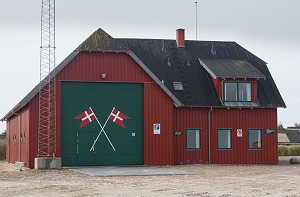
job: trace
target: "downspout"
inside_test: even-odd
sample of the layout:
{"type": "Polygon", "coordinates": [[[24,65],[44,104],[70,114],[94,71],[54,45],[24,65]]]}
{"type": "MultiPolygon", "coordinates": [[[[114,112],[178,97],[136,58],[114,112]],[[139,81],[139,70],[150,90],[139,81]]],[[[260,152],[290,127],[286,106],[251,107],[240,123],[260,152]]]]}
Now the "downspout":
{"type": "Polygon", "coordinates": [[[210,165],[211,161],[211,149],[210,151],[211,147],[210,143],[211,141],[211,113],[213,109],[212,107],[211,107],[208,113],[208,162],[210,165]]]}

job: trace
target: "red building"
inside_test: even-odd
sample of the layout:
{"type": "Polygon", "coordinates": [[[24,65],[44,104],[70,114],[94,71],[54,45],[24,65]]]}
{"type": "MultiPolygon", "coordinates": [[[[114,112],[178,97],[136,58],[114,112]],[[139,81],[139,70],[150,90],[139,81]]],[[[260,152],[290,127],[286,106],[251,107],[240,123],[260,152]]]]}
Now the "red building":
{"type": "MultiPolygon", "coordinates": [[[[148,39],[114,39],[100,28],[88,38],[61,63],[56,68],[56,119],[57,142],[55,155],[62,158],[62,166],[91,165],[168,165],[209,163],[214,164],[274,164],[278,163],[277,144],[277,108],[286,106],[264,61],[234,42],[196,41],[185,40],[183,28],[176,31],[176,40],[148,39]]],[[[18,161],[25,162],[25,166],[33,168],[38,146],[38,98],[39,86],[37,86],[1,119],[7,122],[7,161],[11,163],[18,161]]]]}

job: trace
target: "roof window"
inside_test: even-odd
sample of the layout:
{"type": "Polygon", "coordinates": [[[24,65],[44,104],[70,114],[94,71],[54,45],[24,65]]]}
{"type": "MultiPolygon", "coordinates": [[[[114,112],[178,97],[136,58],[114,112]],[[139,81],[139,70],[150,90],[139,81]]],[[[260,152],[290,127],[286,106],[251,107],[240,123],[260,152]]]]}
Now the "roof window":
{"type": "Polygon", "coordinates": [[[183,82],[173,82],[174,89],[177,91],[183,91],[184,89],[182,83],[183,82]]]}

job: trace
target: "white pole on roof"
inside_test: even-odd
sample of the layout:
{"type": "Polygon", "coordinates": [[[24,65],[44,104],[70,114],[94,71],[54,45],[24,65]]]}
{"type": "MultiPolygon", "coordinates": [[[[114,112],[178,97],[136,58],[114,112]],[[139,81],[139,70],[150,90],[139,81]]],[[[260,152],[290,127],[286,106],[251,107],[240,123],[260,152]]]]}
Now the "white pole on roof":
{"type": "Polygon", "coordinates": [[[195,29],[196,33],[195,31],[196,35],[195,34],[196,38],[196,42],[197,40],[197,0],[195,3],[195,9],[196,13],[195,20],[196,18],[195,23],[195,29]]]}

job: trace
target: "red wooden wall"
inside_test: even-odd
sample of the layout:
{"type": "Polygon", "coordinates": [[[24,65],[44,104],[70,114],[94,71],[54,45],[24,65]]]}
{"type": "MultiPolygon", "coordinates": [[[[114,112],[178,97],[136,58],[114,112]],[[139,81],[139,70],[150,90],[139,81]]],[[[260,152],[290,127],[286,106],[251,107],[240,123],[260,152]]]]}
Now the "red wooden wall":
{"type": "MultiPolygon", "coordinates": [[[[128,54],[124,53],[81,52],[59,73],[56,76],[57,83],[57,151],[56,156],[61,157],[60,121],[61,105],[61,81],[75,81],[106,82],[129,82],[144,83],[144,165],[170,165],[174,164],[173,123],[173,102],[167,95],[149,76],[128,54]],[[153,123],[161,123],[161,135],[153,135],[153,123]],[[106,73],[106,78],[102,79],[102,73],[106,73]]],[[[31,122],[30,127],[30,135],[32,142],[30,145],[31,152],[30,153],[30,168],[34,167],[34,159],[37,155],[38,105],[38,94],[30,101],[30,107],[31,111],[30,118],[31,122]]]]}
{"type": "Polygon", "coordinates": [[[263,163],[274,164],[278,162],[278,148],[277,125],[277,108],[271,109],[215,109],[212,111],[211,122],[212,127],[211,130],[211,162],[217,164],[248,164],[263,163]],[[217,150],[217,129],[221,128],[232,128],[232,150],[217,150]],[[262,129],[262,150],[248,150],[248,128],[262,129]],[[266,135],[265,132],[266,129],[272,129],[276,130],[276,135],[266,135]],[[237,137],[237,129],[243,129],[243,137],[237,137]]]}
{"type": "Polygon", "coordinates": [[[173,123],[173,103],[170,98],[157,84],[152,83],[144,84],[144,165],[174,165],[174,146],[173,123]],[[161,123],[161,135],[153,135],[153,123],[161,123]]]}
{"type": "Polygon", "coordinates": [[[208,113],[209,109],[201,108],[175,108],[174,113],[174,130],[183,132],[181,136],[175,136],[175,147],[174,145],[175,153],[175,164],[196,164],[207,163],[208,161],[208,123],[207,125],[208,119],[208,113]],[[200,139],[201,139],[200,143],[201,149],[199,150],[186,150],[186,128],[194,128],[200,129],[200,139]]]}
{"type": "MultiPolygon", "coordinates": [[[[135,82],[144,84],[144,152],[144,165],[168,165],[181,164],[208,163],[209,159],[208,150],[208,113],[211,108],[178,108],[174,107],[173,102],[170,98],[149,76],[128,54],[124,53],[80,52],[57,76],[57,149],[56,156],[61,157],[60,123],[61,105],[61,81],[117,82],[135,82]],[[197,128],[201,129],[201,150],[186,150],[186,128],[197,128]],[[153,135],[153,123],[161,123],[161,135],[153,135]],[[175,130],[182,131],[182,136],[174,136],[175,130]],[[105,80],[101,77],[103,73],[107,74],[105,80]]],[[[264,135],[266,129],[277,129],[277,109],[240,109],[214,108],[211,113],[211,135],[210,148],[211,154],[211,163],[219,164],[264,163],[277,163],[277,135],[264,135]],[[217,150],[217,128],[232,128],[232,150],[217,150]],[[262,150],[248,150],[248,139],[247,132],[248,128],[257,128],[262,129],[262,150]],[[237,129],[243,129],[243,138],[237,138],[236,132],[237,129]]],[[[22,130],[26,137],[26,141],[21,146],[22,151],[21,158],[30,168],[34,168],[34,159],[37,155],[38,141],[38,94],[29,103],[30,114],[28,108],[24,110],[24,114],[22,120],[22,130]],[[30,144],[28,144],[30,138],[30,144]]],[[[18,131],[17,120],[18,116],[15,116],[8,121],[9,132],[13,135],[18,131]]],[[[17,144],[12,144],[8,161],[13,162],[17,159],[17,144]]],[[[219,84],[214,81],[218,92],[223,91],[219,90],[221,82],[219,84]]]]}
{"type": "Polygon", "coordinates": [[[25,167],[29,167],[29,109],[30,108],[26,107],[19,112],[7,121],[7,134],[6,138],[7,140],[6,161],[11,163],[15,163],[16,161],[20,161],[25,163],[25,167]]]}
{"type": "MultiPolygon", "coordinates": [[[[278,162],[278,140],[277,135],[265,135],[265,129],[272,129],[277,130],[277,109],[238,109],[214,108],[211,112],[211,130],[210,151],[211,158],[210,163],[215,164],[274,164],[278,162]],[[232,129],[232,149],[228,150],[218,150],[218,141],[217,130],[224,128],[232,129]],[[248,150],[248,129],[252,129],[250,128],[262,129],[262,149],[258,150],[248,150]],[[237,137],[237,129],[242,129],[243,133],[243,137],[237,137]]],[[[182,136],[175,136],[175,164],[207,163],[208,162],[208,116],[209,108],[176,108],[174,115],[174,126],[175,130],[182,131],[182,136]],[[196,128],[201,129],[201,150],[186,150],[186,128],[196,128]]]]}

